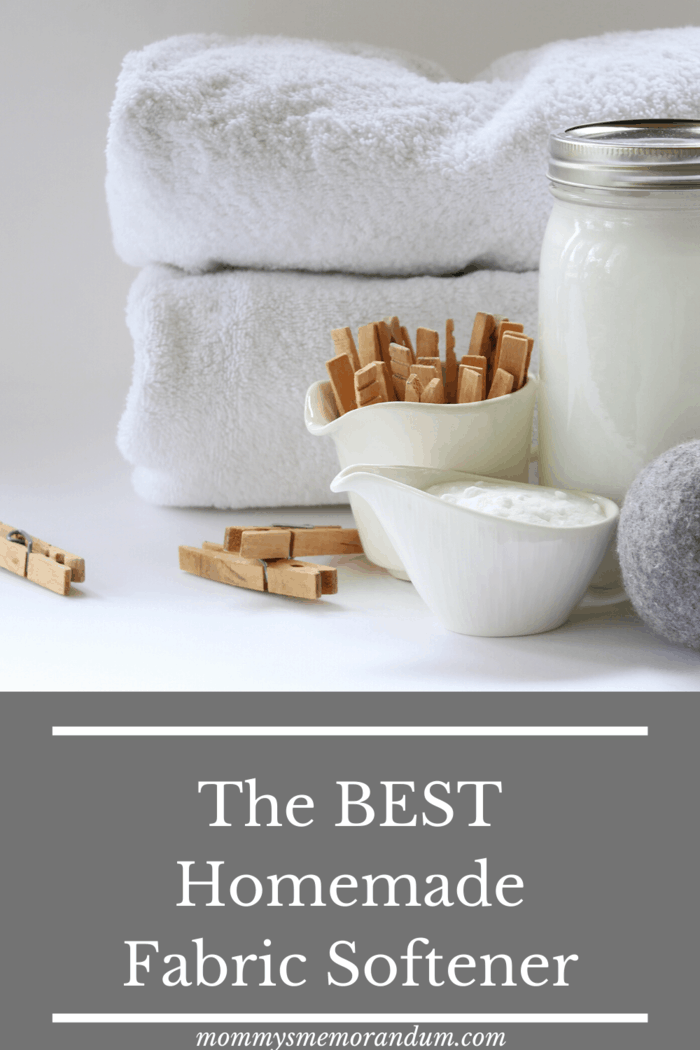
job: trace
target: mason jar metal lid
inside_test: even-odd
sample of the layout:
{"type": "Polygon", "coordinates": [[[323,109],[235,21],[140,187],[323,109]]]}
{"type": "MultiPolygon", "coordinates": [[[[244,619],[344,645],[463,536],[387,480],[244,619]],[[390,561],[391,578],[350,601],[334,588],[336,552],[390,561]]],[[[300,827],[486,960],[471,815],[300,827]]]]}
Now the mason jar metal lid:
{"type": "Polygon", "coordinates": [[[575,186],[619,189],[700,188],[700,120],[657,119],[616,121],[572,127],[550,135],[550,156],[548,176],[553,182],[575,186]]]}

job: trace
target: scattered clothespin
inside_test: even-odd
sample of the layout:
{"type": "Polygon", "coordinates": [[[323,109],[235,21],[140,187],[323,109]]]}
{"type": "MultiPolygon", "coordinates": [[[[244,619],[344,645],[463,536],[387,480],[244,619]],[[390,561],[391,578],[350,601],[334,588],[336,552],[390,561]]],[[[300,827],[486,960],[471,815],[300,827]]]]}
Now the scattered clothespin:
{"type": "Polygon", "coordinates": [[[83,559],[51,544],[47,543],[11,526],[0,523],[0,566],[16,574],[27,578],[45,588],[62,595],[68,595],[72,583],[85,582],[85,564],[83,559]]]}
{"type": "Polygon", "coordinates": [[[336,526],[298,526],[275,525],[251,528],[233,527],[226,528],[223,545],[205,541],[201,548],[182,546],[178,549],[180,569],[202,577],[240,587],[295,597],[315,599],[327,594],[337,593],[337,572],[335,568],[298,560],[299,555],[333,555],[363,552],[357,531],[336,526]]]}

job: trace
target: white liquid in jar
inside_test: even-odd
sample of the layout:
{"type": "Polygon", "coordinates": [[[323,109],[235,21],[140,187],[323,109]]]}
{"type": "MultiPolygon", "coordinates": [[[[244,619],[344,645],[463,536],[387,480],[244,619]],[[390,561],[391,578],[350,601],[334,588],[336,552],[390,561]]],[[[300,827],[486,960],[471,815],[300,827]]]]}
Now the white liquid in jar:
{"type": "Polygon", "coordinates": [[[667,190],[627,194],[627,200],[608,191],[579,190],[575,201],[563,191],[556,200],[543,243],[540,274],[540,389],[539,410],[540,478],[541,484],[592,490],[621,503],[628,487],[641,468],[669,447],[700,436],[700,322],[696,305],[700,286],[700,190],[667,190]]]}
{"type": "Polygon", "coordinates": [[[531,486],[518,486],[506,482],[480,481],[471,483],[457,482],[445,482],[430,487],[426,491],[448,502],[506,519],[546,527],[575,527],[599,523],[606,518],[602,508],[594,499],[572,493],[531,486]]]}

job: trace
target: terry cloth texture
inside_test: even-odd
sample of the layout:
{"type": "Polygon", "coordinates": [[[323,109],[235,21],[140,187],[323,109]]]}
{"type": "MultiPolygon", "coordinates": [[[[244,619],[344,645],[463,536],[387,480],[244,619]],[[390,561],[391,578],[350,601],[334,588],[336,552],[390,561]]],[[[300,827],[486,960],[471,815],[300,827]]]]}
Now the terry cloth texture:
{"type": "Polygon", "coordinates": [[[618,552],[626,591],[639,616],[653,629],[672,641],[700,650],[700,441],[695,440],[678,446],[663,454],[640,472],[627,493],[621,512],[618,530],[618,552]]]}
{"type": "Polygon", "coordinates": [[[536,269],[550,202],[546,172],[549,132],[581,123],[629,118],[696,118],[700,112],[700,27],[618,33],[554,43],[501,58],[471,83],[458,83],[427,62],[375,48],[280,38],[231,39],[197,34],[168,39],[126,56],[111,114],[107,154],[107,193],[116,250],[130,264],[169,263],[194,272],[229,266],[393,275],[458,273],[469,265],[516,270],[536,269]]]}
{"type": "MultiPolygon", "coordinates": [[[[438,330],[443,358],[445,319],[454,317],[457,356],[467,353],[474,315],[479,310],[505,314],[534,336],[537,312],[537,274],[480,271],[457,277],[378,278],[344,275],[230,270],[191,276],[171,267],[151,266],[142,271],[131,288],[126,315],[136,351],[133,379],[117,440],[124,457],[134,465],[134,486],[140,495],[153,503],[231,508],[328,504],[348,499],[331,494],[328,485],[339,469],[333,441],[308,434],[302,417],[306,391],[313,381],[327,379],[325,361],[334,354],[330,331],[348,325],[356,336],[358,326],[395,313],[412,334],[420,324],[438,330]]],[[[531,369],[537,371],[536,344],[531,369]]]]}

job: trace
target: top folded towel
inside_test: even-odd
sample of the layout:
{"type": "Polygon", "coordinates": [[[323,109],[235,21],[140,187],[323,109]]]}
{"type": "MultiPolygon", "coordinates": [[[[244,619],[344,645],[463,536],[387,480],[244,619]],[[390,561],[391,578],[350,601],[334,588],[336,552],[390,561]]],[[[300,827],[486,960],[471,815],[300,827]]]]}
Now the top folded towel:
{"type": "Polygon", "coordinates": [[[175,37],[126,55],[112,109],[107,154],[107,194],[117,252],[130,264],[170,263],[195,273],[225,266],[405,275],[456,273],[471,265],[519,270],[536,268],[550,201],[545,173],[549,132],[577,124],[618,119],[698,116],[700,112],[700,27],[619,33],[552,44],[500,58],[476,81],[458,84],[429,62],[376,48],[280,38],[229,39],[210,35],[175,37]]]}

